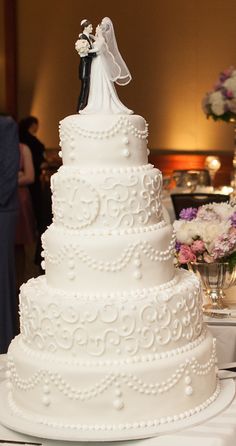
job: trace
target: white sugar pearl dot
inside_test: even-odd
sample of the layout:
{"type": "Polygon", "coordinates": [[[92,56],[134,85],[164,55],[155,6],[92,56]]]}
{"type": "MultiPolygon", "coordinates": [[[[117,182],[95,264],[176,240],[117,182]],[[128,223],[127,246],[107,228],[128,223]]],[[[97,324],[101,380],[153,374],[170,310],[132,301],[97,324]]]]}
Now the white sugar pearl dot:
{"type": "Polygon", "coordinates": [[[71,280],[73,280],[75,277],[75,273],[72,271],[71,270],[68,274],[68,278],[71,280]]]}
{"type": "Polygon", "coordinates": [[[192,386],[187,386],[185,389],[185,394],[188,396],[192,395],[193,391],[193,390],[192,386]]]}
{"type": "Polygon", "coordinates": [[[49,394],[50,393],[50,389],[48,385],[45,384],[43,388],[45,394],[49,394]]]}
{"type": "Polygon", "coordinates": [[[142,276],[141,272],[137,270],[137,271],[134,272],[134,277],[137,279],[141,279],[142,277],[142,276]]]}
{"type": "Polygon", "coordinates": [[[44,260],[41,262],[41,266],[44,271],[45,269],[45,261],[44,260]]]}
{"type": "Polygon", "coordinates": [[[44,396],[42,400],[44,405],[47,406],[51,405],[50,404],[50,400],[48,396],[44,396]]]}
{"type": "Polygon", "coordinates": [[[150,153],[150,150],[148,148],[147,150],[147,154],[149,157],[150,153]]]}
{"type": "Polygon", "coordinates": [[[134,265],[138,267],[142,266],[141,265],[141,260],[137,258],[137,259],[134,260],[134,265]]]}
{"type": "Polygon", "coordinates": [[[185,382],[186,384],[190,384],[191,382],[191,377],[190,376],[186,376],[185,378],[185,382]]]}
{"type": "Polygon", "coordinates": [[[124,149],[123,152],[123,156],[125,157],[129,157],[130,155],[130,153],[128,149],[124,149]]]}
{"type": "Polygon", "coordinates": [[[129,139],[126,137],[124,137],[122,141],[125,145],[129,144],[129,139]]]}
{"type": "Polygon", "coordinates": [[[124,405],[123,401],[119,398],[118,398],[114,400],[113,403],[113,407],[118,410],[121,410],[124,406],[124,405]]]}
{"type": "Polygon", "coordinates": [[[58,155],[61,159],[62,157],[62,151],[59,151],[58,155]]]}
{"type": "Polygon", "coordinates": [[[74,261],[73,260],[69,260],[68,265],[70,269],[73,269],[75,265],[74,266],[74,261]]]}

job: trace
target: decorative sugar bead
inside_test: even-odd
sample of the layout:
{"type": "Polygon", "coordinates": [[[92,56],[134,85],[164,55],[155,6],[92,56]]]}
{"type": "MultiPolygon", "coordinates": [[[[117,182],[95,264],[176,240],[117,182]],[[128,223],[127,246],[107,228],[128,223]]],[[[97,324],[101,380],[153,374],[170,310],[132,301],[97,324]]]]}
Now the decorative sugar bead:
{"type": "Polygon", "coordinates": [[[126,145],[130,144],[129,143],[129,141],[128,137],[124,137],[122,140],[122,142],[126,145]]]}
{"type": "Polygon", "coordinates": [[[147,156],[151,155],[150,154],[150,150],[148,148],[147,150],[147,156]]]}
{"type": "Polygon", "coordinates": [[[50,392],[50,388],[46,383],[43,387],[43,390],[45,394],[49,394],[50,392]]]}
{"type": "Polygon", "coordinates": [[[45,261],[44,260],[41,262],[41,266],[44,271],[45,269],[45,261]]]}
{"type": "Polygon", "coordinates": [[[141,279],[142,277],[142,273],[138,270],[137,269],[134,273],[135,280],[136,279],[141,279]]]}
{"type": "Polygon", "coordinates": [[[75,275],[74,271],[69,271],[68,276],[69,279],[71,280],[75,279],[75,275]]]}
{"type": "Polygon", "coordinates": [[[62,151],[61,150],[58,152],[58,155],[61,159],[62,157],[62,151]]]}
{"type": "Polygon", "coordinates": [[[184,380],[185,380],[185,383],[189,385],[189,383],[190,385],[192,381],[190,376],[188,375],[187,375],[184,380]]]}
{"type": "Polygon", "coordinates": [[[9,370],[7,370],[5,374],[7,380],[8,379],[11,377],[11,371],[9,370]]]}
{"type": "Polygon", "coordinates": [[[48,396],[44,395],[42,399],[42,401],[45,406],[49,406],[51,401],[50,402],[50,398],[48,396]]]}
{"type": "Polygon", "coordinates": [[[74,269],[75,265],[73,260],[69,260],[68,263],[68,265],[70,269],[74,269]]]}
{"type": "Polygon", "coordinates": [[[124,149],[123,152],[122,151],[124,157],[128,158],[130,155],[130,153],[128,149],[124,149]]]}
{"type": "Polygon", "coordinates": [[[193,390],[192,385],[191,387],[190,385],[185,388],[185,393],[187,396],[191,396],[193,392],[193,390]]]}
{"type": "Polygon", "coordinates": [[[115,391],[115,395],[119,397],[122,395],[122,392],[120,388],[117,388],[115,391]]]}

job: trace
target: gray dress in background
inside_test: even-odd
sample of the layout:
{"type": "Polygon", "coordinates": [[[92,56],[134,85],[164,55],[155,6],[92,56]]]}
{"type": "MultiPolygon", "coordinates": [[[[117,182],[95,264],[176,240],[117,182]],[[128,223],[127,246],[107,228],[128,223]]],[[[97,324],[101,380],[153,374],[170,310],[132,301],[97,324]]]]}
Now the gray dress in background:
{"type": "Polygon", "coordinates": [[[0,116],[0,353],[6,353],[10,342],[17,333],[18,326],[17,321],[17,301],[15,281],[15,266],[14,247],[17,215],[18,209],[17,188],[18,184],[19,154],[18,126],[12,118],[7,116],[0,116]]]}

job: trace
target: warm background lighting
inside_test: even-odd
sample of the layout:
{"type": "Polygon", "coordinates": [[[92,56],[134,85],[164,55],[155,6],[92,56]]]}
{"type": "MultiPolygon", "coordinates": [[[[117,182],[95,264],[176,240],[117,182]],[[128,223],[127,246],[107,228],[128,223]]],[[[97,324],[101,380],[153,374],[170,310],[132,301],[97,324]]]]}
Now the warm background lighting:
{"type": "MultiPolygon", "coordinates": [[[[206,92],[210,90],[217,79],[220,71],[235,64],[236,18],[235,0],[219,1],[174,0],[167,2],[160,0],[122,0],[117,4],[108,0],[85,2],[81,0],[42,0],[38,1],[26,0],[15,0],[17,15],[17,45],[18,113],[19,119],[31,113],[35,114],[40,120],[39,136],[48,148],[58,147],[58,121],[68,115],[75,113],[80,87],[78,76],[79,57],[74,46],[80,32],[80,19],[87,16],[95,26],[107,14],[114,22],[118,44],[131,72],[133,79],[129,85],[117,89],[122,102],[139,114],[145,117],[150,126],[149,147],[153,149],[170,149],[196,152],[218,150],[229,152],[233,150],[232,126],[224,123],[207,120],[201,108],[201,102],[206,92]]],[[[4,1],[0,0],[0,8],[4,1]]]]}
{"type": "Polygon", "coordinates": [[[205,166],[209,171],[209,172],[211,179],[212,185],[213,185],[215,177],[215,176],[217,172],[220,168],[221,167],[221,163],[219,157],[215,156],[207,156],[205,162],[205,166]]]}

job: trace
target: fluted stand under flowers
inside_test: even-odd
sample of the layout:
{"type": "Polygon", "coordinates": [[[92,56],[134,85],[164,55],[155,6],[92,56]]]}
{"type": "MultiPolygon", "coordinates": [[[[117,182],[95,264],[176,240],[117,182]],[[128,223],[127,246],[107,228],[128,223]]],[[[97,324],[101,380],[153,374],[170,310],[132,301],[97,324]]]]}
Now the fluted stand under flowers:
{"type": "Polygon", "coordinates": [[[229,262],[219,263],[220,262],[210,263],[200,263],[197,262],[189,264],[189,269],[195,273],[200,278],[206,297],[209,302],[203,305],[204,310],[218,310],[228,308],[224,300],[225,297],[224,290],[229,288],[236,284],[236,267],[231,268],[229,262]]]}

